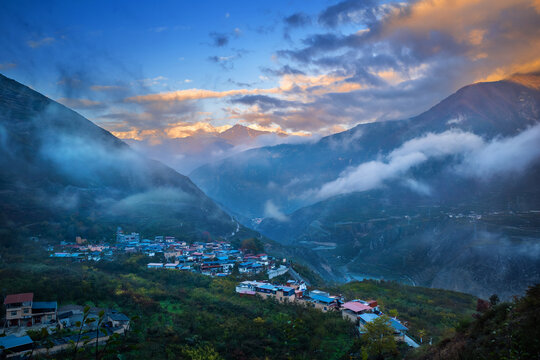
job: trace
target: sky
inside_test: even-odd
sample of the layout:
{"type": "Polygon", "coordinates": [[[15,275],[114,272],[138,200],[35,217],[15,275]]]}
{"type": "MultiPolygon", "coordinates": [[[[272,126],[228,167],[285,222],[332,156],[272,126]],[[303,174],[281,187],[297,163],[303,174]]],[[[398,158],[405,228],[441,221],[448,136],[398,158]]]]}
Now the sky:
{"type": "Polygon", "coordinates": [[[342,131],[361,123],[407,118],[426,110],[463,86],[475,82],[500,80],[514,74],[540,71],[540,0],[502,0],[334,1],[85,1],[50,1],[0,0],[0,73],[27,85],[75,110],[119,137],[159,143],[165,139],[183,138],[196,133],[222,131],[237,123],[257,129],[298,135],[319,136],[342,131]]]}

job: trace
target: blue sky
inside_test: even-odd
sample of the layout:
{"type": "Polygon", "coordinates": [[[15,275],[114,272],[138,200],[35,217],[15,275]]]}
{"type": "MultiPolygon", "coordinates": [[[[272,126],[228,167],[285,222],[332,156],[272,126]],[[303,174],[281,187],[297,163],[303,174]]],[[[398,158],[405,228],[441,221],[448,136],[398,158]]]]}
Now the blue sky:
{"type": "Polygon", "coordinates": [[[121,137],[138,139],[188,136],[190,132],[239,123],[255,128],[303,134],[327,134],[349,128],[358,123],[408,117],[428,108],[462,86],[476,81],[501,79],[515,72],[537,71],[540,66],[540,6],[537,0],[455,0],[420,0],[412,2],[366,1],[162,1],[158,2],[128,1],[4,1],[0,1],[0,72],[25,84],[71,107],[121,137]]]}

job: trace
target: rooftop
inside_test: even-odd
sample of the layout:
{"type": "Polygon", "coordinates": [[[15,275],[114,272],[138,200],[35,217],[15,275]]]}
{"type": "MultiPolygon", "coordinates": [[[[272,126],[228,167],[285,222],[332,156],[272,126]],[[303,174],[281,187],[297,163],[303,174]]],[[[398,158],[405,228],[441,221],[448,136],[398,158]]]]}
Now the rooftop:
{"type": "Polygon", "coordinates": [[[274,285],[270,284],[260,284],[256,286],[259,288],[269,290],[274,290],[276,287],[274,285]]]}
{"type": "Polygon", "coordinates": [[[362,302],[355,301],[351,301],[344,304],[343,303],[343,307],[356,313],[363,311],[369,310],[373,309],[369,306],[361,303],[362,302]]]}
{"type": "Polygon", "coordinates": [[[6,296],[4,303],[4,305],[16,303],[28,302],[32,302],[34,294],[32,293],[21,293],[17,294],[11,294],[6,296]]]}
{"type": "Polygon", "coordinates": [[[111,312],[107,315],[114,321],[128,321],[130,320],[125,314],[118,312],[113,312],[115,311],[111,312]]]}
{"type": "Polygon", "coordinates": [[[8,335],[10,336],[0,337],[0,347],[2,347],[6,349],[8,349],[24,345],[31,344],[33,343],[32,339],[28,336],[16,337],[18,336],[12,335],[8,335]]]}
{"type": "Polygon", "coordinates": [[[371,313],[366,313],[368,314],[363,314],[359,315],[360,318],[366,322],[370,322],[374,320],[379,317],[379,315],[371,313]]]}
{"type": "Polygon", "coordinates": [[[33,302],[32,307],[34,309],[57,309],[57,302],[55,301],[51,302],[33,302]]]}
{"type": "Polygon", "coordinates": [[[330,297],[323,295],[322,295],[315,293],[310,293],[309,296],[312,299],[316,301],[328,304],[333,302],[334,300],[335,302],[335,298],[330,297]]]}
{"type": "MultiPolygon", "coordinates": [[[[393,318],[390,318],[389,322],[388,320],[388,325],[392,326],[396,331],[406,331],[409,329],[406,327],[397,320],[393,318]]],[[[366,322],[370,322],[374,320],[380,316],[372,313],[368,313],[366,314],[361,314],[359,317],[366,322]]]]}

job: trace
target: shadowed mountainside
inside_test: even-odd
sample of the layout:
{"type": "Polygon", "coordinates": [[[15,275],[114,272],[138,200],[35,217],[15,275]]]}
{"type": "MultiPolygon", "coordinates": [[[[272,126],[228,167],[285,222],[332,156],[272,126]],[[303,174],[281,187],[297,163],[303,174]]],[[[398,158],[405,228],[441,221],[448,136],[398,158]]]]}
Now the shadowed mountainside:
{"type": "Polygon", "coordinates": [[[366,277],[393,279],[415,284],[458,290],[486,297],[495,292],[506,298],[521,293],[530,285],[540,281],[540,191],[537,185],[540,181],[540,93],[536,75],[521,76],[502,81],[466,86],[421,115],[407,120],[362,124],[348,131],[330,136],[311,144],[284,145],[251,150],[217,164],[203,167],[192,173],[193,180],[226,207],[248,219],[263,216],[262,223],[251,223],[265,235],[294,248],[296,253],[327,279],[342,280],[366,277]]]}
{"type": "Polygon", "coordinates": [[[222,236],[230,235],[238,230],[238,224],[223,211],[186,177],[156,161],[150,160],[131,150],[129,146],[109,133],[78,114],[29,88],[0,75],[0,227],[32,235],[51,233],[58,238],[71,237],[77,235],[92,237],[112,235],[119,224],[129,230],[151,233],[157,231],[186,236],[199,236],[203,231],[222,236]]]}

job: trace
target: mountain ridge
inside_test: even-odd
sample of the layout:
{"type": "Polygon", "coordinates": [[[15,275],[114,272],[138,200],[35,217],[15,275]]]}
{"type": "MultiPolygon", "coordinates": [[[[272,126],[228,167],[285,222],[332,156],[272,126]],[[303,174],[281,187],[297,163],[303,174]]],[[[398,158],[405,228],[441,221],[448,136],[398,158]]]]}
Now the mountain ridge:
{"type": "Polygon", "coordinates": [[[140,231],[169,231],[175,234],[188,233],[195,236],[205,231],[221,236],[230,235],[237,229],[237,223],[211,200],[189,179],[157,161],[145,158],[133,151],[127,144],[72,110],[7,77],[0,75],[0,146],[2,171],[0,175],[2,206],[0,222],[7,228],[21,228],[31,235],[44,231],[51,222],[64,238],[77,235],[100,236],[113,233],[116,226],[121,225],[140,231]],[[80,225],[68,225],[74,216],[80,225]]]}
{"type": "Polygon", "coordinates": [[[208,165],[192,173],[192,178],[215,199],[234,211],[249,217],[263,217],[250,225],[269,237],[295,249],[297,255],[325,278],[338,281],[367,276],[467,292],[486,297],[497,291],[505,299],[521,292],[534,281],[540,281],[540,265],[536,248],[540,242],[539,193],[536,185],[540,180],[540,110],[540,91],[506,80],[466,86],[423,113],[410,119],[361,124],[348,131],[326,137],[313,144],[285,145],[251,150],[216,165],[208,165]],[[253,199],[264,206],[252,207],[253,199]]]}

